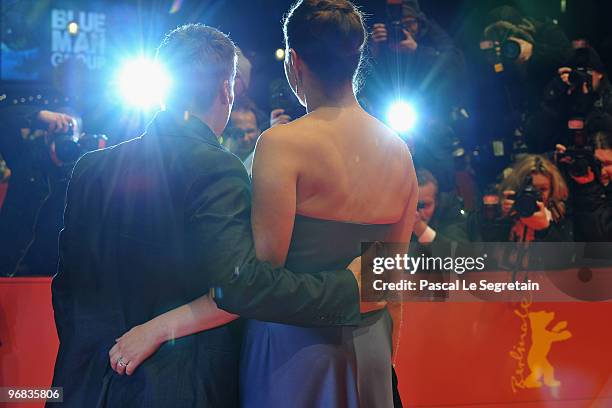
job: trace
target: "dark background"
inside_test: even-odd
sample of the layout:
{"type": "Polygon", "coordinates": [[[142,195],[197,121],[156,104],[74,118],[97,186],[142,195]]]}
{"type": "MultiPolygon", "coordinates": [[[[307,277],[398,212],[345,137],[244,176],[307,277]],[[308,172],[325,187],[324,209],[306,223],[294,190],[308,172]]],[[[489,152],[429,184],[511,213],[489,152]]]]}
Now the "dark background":
{"type": "MultiPolygon", "coordinates": [[[[181,24],[192,22],[200,22],[217,27],[229,34],[244,51],[253,64],[250,94],[264,110],[267,106],[269,80],[283,75],[282,64],[274,59],[274,51],[282,46],[281,19],[293,2],[285,0],[185,0],[181,1],[163,0],[141,1],[87,0],[42,0],[33,2],[37,13],[44,15],[44,10],[57,7],[105,11],[109,16],[107,23],[107,55],[109,59],[106,72],[96,73],[94,80],[103,86],[112,79],[113,68],[122,57],[141,53],[151,55],[165,32],[181,24]],[[180,6],[176,12],[169,13],[173,3],[180,6]]],[[[475,58],[482,26],[480,20],[482,15],[496,6],[504,4],[514,5],[528,15],[540,19],[556,19],[570,38],[586,38],[599,50],[605,61],[609,62],[612,46],[609,18],[612,14],[612,2],[604,0],[520,0],[514,1],[492,0],[421,0],[421,7],[428,17],[434,19],[451,34],[465,54],[469,68],[470,60],[475,58]],[[566,4],[566,12],[561,12],[561,3],[566,4]]],[[[43,89],[51,84],[53,75],[47,66],[37,67],[43,71],[40,81],[28,82],[1,81],[2,92],[25,93],[43,89]]],[[[385,0],[355,0],[366,14],[369,25],[384,18],[385,0]]],[[[30,41],[49,41],[34,31],[40,28],[40,24],[32,24],[30,41]]],[[[26,3],[21,0],[1,0],[4,8],[26,3]]],[[[3,37],[7,26],[3,25],[3,37]]]]}

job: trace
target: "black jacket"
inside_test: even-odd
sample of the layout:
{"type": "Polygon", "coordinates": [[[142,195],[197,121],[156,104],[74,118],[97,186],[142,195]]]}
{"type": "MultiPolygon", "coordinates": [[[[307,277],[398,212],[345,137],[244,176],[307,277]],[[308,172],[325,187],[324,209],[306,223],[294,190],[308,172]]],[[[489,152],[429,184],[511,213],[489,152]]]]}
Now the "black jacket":
{"type": "Polygon", "coordinates": [[[612,196],[611,192],[598,182],[592,182],[582,185],[572,182],[572,194],[574,206],[574,228],[575,240],[578,242],[612,242],[612,196]]]}
{"type": "Polygon", "coordinates": [[[0,276],[25,275],[43,275],[50,276],[54,274],[57,266],[57,237],[66,187],[65,180],[65,172],[51,164],[48,148],[42,137],[35,140],[24,140],[21,135],[21,129],[32,129],[37,127],[36,116],[41,107],[22,105],[0,107],[0,151],[12,173],[8,186],[8,192],[0,212],[0,276]]]}
{"type": "Polygon", "coordinates": [[[436,117],[445,117],[450,111],[450,107],[459,104],[460,93],[459,84],[464,76],[465,61],[463,54],[456,46],[452,38],[434,20],[421,18],[419,22],[421,31],[415,40],[418,45],[415,52],[398,52],[390,48],[388,44],[382,43],[379,54],[369,59],[370,66],[362,95],[367,99],[371,111],[378,117],[384,117],[389,103],[389,94],[400,95],[404,98],[418,101],[421,108],[427,107],[427,116],[436,117]]]}
{"type": "Polygon", "coordinates": [[[575,144],[572,133],[568,129],[568,120],[574,118],[581,118],[587,121],[586,125],[588,126],[591,118],[597,118],[604,114],[612,115],[612,87],[607,79],[602,80],[600,89],[587,95],[575,91],[571,96],[567,95],[568,86],[561,82],[557,75],[549,84],[544,93],[544,97],[538,109],[529,119],[526,126],[526,139],[531,151],[542,153],[555,150],[556,144],[563,144],[569,147],[575,144]]]}
{"type": "Polygon", "coordinates": [[[60,235],[60,265],[52,284],[55,316],[60,343],[53,384],[64,388],[65,405],[78,407],[117,406],[177,407],[190,406],[232,407],[238,404],[238,357],[240,337],[236,323],[186,337],[164,345],[130,377],[116,375],[109,366],[108,353],[116,338],[130,328],[215,289],[217,302],[221,308],[248,318],[300,325],[315,326],[356,324],[359,320],[358,289],[352,274],[348,270],[307,274],[295,274],[256,260],[251,233],[250,215],[251,207],[250,181],[240,160],[221,146],[209,128],[194,117],[186,121],[167,112],[160,112],[143,136],[111,148],[86,154],[76,165],[68,188],[63,230],[60,235]]]}

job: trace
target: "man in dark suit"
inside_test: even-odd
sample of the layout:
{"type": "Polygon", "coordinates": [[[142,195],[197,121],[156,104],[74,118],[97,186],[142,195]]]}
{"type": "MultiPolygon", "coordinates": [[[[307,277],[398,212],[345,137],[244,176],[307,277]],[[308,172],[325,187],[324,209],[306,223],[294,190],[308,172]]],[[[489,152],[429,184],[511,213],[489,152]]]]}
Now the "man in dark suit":
{"type": "Polygon", "coordinates": [[[235,73],[235,47],[229,38],[217,30],[201,25],[187,25],[171,31],[158,49],[158,57],[174,75],[173,93],[167,102],[167,110],[158,113],[142,136],[114,147],[86,154],[76,164],[68,188],[63,230],[60,235],[60,268],[53,281],[53,300],[60,345],[52,385],[64,388],[64,405],[79,407],[108,406],[182,407],[187,406],[233,407],[238,405],[238,356],[240,344],[239,321],[166,343],[131,376],[118,376],[110,367],[108,353],[116,338],[131,328],[214,290],[216,303],[221,309],[249,318],[307,326],[352,325],[359,321],[359,294],[356,279],[350,271],[332,271],[315,274],[298,274],[257,261],[251,234],[250,215],[251,208],[250,181],[241,162],[218,143],[217,137],[226,125],[233,102],[233,81],[235,73]]]}

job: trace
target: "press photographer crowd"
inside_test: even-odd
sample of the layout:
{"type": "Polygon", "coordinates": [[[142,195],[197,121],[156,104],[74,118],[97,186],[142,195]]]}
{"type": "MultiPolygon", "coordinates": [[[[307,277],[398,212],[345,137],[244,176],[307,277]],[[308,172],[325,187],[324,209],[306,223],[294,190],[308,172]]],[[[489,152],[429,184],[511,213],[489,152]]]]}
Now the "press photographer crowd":
{"type": "MultiPolygon", "coordinates": [[[[612,89],[604,62],[587,38],[568,39],[560,25],[550,19],[536,20],[507,5],[491,9],[481,23],[478,60],[467,59],[450,35],[421,10],[418,1],[386,1],[386,21],[371,21],[368,58],[360,74],[359,102],[366,110],[395,129],[409,145],[417,168],[420,189],[418,211],[412,240],[425,244],[437,239],[468,241],[612,241],[612,207],[609,183],[612,172],[612,89]],[[393,100],[410,102],[390,105],[393,100]],[[472,115],[472,110],[479,110],[478,118],[472,115]]],[[[49,96],[18,97],[3,93],[0,111],[2,127],[0,170],[2,175],[0,223],[0,270],[3,276],[54,275],[57,261],[57,235],[61,227],[66,181],[76,160],[86,152],[105,147],[137,135],[143,129],[98,113],[102,110],[73,78],[84,77],[78,60],[62,63],[57,70],[65,77],[49,96]]],[[[306,113],[283,78],[271,82],[268,101],[256,103],[250,95],[253,65],[245,54],[239,53],[234,106],[221,142],[250,168],[257,139],[264,129],[292,122],[306,113]]]]}

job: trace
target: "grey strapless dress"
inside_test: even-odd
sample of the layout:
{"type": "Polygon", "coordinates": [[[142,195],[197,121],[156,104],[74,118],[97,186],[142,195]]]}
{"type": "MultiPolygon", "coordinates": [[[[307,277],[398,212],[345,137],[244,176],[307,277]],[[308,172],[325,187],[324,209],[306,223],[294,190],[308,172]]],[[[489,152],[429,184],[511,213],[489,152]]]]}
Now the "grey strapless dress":
{"type": "MultiPolygon", "coordinates": [[[[360,327],[309,328],[251,320],[247,322],[242,351],[240,371],[240,395],[242,407],[283,407],[302,408],[333,407],[393,408],[392,373],[392,321],[387,309],[363,315],[360,327]]],[[[361,242],[383,240],[391,226],[380,224],[356,224],[316,219],[298,215],[295,220],[294,229],[286,263],[287,268],[297,273],[312,273],[325,270],[344,269],[361,251],[361,242]]]]}

